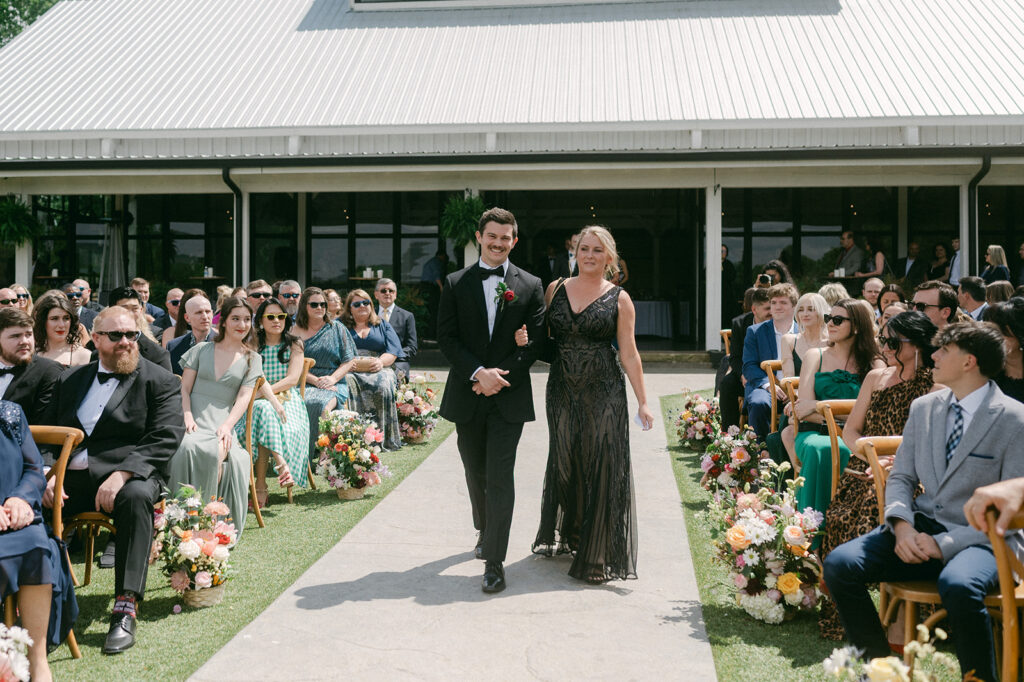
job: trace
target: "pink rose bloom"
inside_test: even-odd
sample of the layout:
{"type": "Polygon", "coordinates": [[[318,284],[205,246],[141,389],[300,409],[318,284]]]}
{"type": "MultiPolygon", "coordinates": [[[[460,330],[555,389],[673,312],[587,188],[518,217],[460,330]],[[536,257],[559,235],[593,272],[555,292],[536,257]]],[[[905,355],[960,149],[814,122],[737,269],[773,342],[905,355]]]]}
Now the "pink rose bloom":
{"type": "Polygon", "coordinates": [[[378,431],[375,433],[375,437],[374,442],[377,443],[382,443],[384,439],[384,434],[382,431],[378,431]]]}
{"type": "Polygon", "coordinates": [[[764,509],[758,513],[759,518],[766,523],[770,525],[774,524],[776,519],[773,513],[770,510],[764,509]]]}
{"type": "Polygon", "coordinates": [[[774,602],[778,602],[782,597],[782,595],[780,591],[776,589],[772,589],[767,592],[767,596],[774,602]]]}
{"type": "Polygon", "coordinates": [[[160,512],[154,512],[154,530],[160,531],[166,528],[167,523],[166,518],[164,514],[160,512]]]}
{"type": "Polygon", "coordinates": [[[368,486],[372,486],[377,485],[382,481],[379,476],[376,472],[370,471],[365,471],[360,473],[360,475],[366,482],[368,486]]]}
{"type": "Polygon", "coordinates": [[[745,560],[743,556],[741,555],[736,555],[736,564],[738,568],[744,568],[745,566],[745,560]]]}
{"type": "Polygon", "coordinates": [[[714,464],[710,457],[705,457],[701,461],[701,468],[704,473],[707,473],[713,468],[714,464]]]}
{"type": "Polygon", "coordinates": [[[201,549],[203,554],[207,556],[212,557],[215,549],[221,544],[215,539],[205,541],[201,549]]]}
{"type": "Polygon", "coordinates": [[[741,512],[748,509],[755,511],[760,511],[763,507],[760,499],[756,494],[750,493],[742,493],[737,499],[737,511],[741,512]]]}
{"type": "Polygon", "coordinates": [[[750,461],[750,456],[748,452],[745,448],[740,447],[734,450],[730,455],[732,460],[738,465],[743,465],[750,461]]]}
{"type": "Polygon", "coordinates": [[[798,546],[803,546],[807,541],[804,531],[799,525],[787,525],[783,531],[783,537],[788,544],[798,546]]]}
{"type": "Polygon", "coordinates": [[[212,583],[212,575],[206,571],[199,571],[195,577],[195,582],[197,589],[203,589],[211,587],[212,583]]]}
{"type": "Polygon", "coordinates": [[[217,500],[213,500],[204,507],[204,513],[213,516],[226,516],[230,514],[230,511],[228,507],[224,502],[217,500]]]}
{"type": "Polygon", "coordinates": [[[194,533],[194,537],[198,538],[205,541],[213,540],[215,537],[215,532],[209,529],[202,529],[194,533]]]}
{"type": "Polygon", "coordinates": [[[740,573],[736,573],[738,574],[734,574],[734,582],[737,589],[744,589],[747,585],[748,581],[746,577],[740,573]]]}
{"type": "Polygon", "coordinates": [[[229,537],[233,542],[237,536],[237,531],[233,523],[227,523],[222,521],[218,521],[213,530],[215,535],[223,535],[229,537]]]}
{"type": "Polygon", "coordinates": [[[170,582],[172,589],[179,593],[182,593],[189,589],[190,585],[190,580],[187,574],[184,570],[180,570],[171,574],[170,578],[170,582]]]}

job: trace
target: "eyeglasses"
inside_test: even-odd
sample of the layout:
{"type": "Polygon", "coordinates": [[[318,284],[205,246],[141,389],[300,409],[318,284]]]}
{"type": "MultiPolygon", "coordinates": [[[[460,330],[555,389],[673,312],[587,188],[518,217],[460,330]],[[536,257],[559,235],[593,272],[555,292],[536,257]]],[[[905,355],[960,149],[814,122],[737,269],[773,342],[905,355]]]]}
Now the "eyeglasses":
{"type": "Polygon", "coordinates": [[[248,294],[249,297],[262,299],[265,298],[269,298],[273,295],[268,292],[253,292],[248,294]]]}
{"type": "Polygon", "coordinates": [[[928,304],[924,302],[917,301],[912,303],[915,309],[920,312],[926,312],[929,307],[941,307],[937,304],[928,304]]]}
{"type": "Polygon", "coordinates": [[[377,290],[381,293],[388,294],[394,294],[396,293],[396,289],[384,288],[377,290]]]}
{"type": "Polygon", "coordinates": [[[15,305],[18,301],[18,300],[19,299],[16,298],[12,299],[0,299],[0,305],[7,306],[15,305]]]}
{"type": "Polygon", "coordinates": [[[106,336],[111,342],[116,343],[126,340],[132,343],[137,342],[142,333],[138,331],[94,331],[91,333],[106,336]]]}
{"type": "Polygon", "coordinates": [[[27,299],[29,298],[29,294],[27,293],[20,293],[16,296],[20,299],[27,299]]]}
{"type": "Polygon", "coordinates": [[[366,306],[370,306],[371,302],[367,300],[361,300],[357,301],[353,301],[349,306],[354,309],[366,306]]]}
{"type": "Polygon", "coordinates": [[[288,315],[287,313],[269,314],[263,314],[263,318],[270,321],[283,321],[287,319],[288,315]]]}
{"type": "Polygon", "coordinates": [[[298,299],[301,295],[302,294],[296,293],[283,293],[279,296],[284,299],[298,299]]]}
{"type": "Polygon", "coordinates": [[[68,292],[67,291],[66,296],[71,299],[78,299],[82,296],[81,292],[68,292]]]}
{"type": "Polygon", "coordinates": [[[167,304],[171,306],[179,306],[181,301],[180,299],[172,299],[174,300],[169,300],[168,299],[167,304]]]}
{"type": "Polygon", "coordinates": [[[310,308],[317,309],[322,308],[326,309],[328,303],[324,302],[308,302],[307,304],[310,308]]]}
{"type": "Polygon", "coordinates": [[[832,323],[831,324],[837,327],[850,320],[850,318],[838,315],[834,315],[826,314],[823,318],[826,324],[832,323]]]}
{"type": "Polygon", "coordinates": [[[883,347],[888,347],[890,350],[895,351],[899,350],[901,343],[907,343],[911,341],[907,338],[894,336],[878,335],[878,343],[883,347]]]}

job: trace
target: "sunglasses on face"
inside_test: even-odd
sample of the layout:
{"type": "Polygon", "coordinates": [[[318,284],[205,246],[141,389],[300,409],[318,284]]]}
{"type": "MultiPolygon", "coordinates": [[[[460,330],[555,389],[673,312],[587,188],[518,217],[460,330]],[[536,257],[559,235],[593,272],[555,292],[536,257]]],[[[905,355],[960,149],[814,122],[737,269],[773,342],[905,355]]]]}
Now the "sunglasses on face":
{"type": "Polygon", "coordinates": [[[367,300],[358,300],[360,301],[355,301],[350,304],[351,308],[355,309],[366,306],[370,306],[371,302],[367,300]]]}
{"type": "Polygon", "coordinates": [[[379,290],[380,293],[387,294],[395,294],[397,290],[393,289],[384,288],[379,290]]]}
{"type": "Polygon", "coordinates": [[[0,305],[7,306],[15,305],[18,301],[18,300],[19,299],[16,298],[12,299],[0,299],[0,305]]]}
{"type": "Polygon", "coordinates": [[[20,293],[16,296],[20,299],[27,299],[29,298],[29,294],[27,293],[20,293]]]}
{"type": "Polygon", "coordinates": [[[895,336],[878,335],[878,342],[883,348],[887,347],[893,351],[898,351],[902,343],[909,342],[909,339],[895,336]]]}
{"type": "Polygon", "coordinates": [[[263,318],[269,321],[282,321],[286,320],[288,316],[286,313],[270,314],[263,314],[263,318]]]}
{"type": "Polygon", "coordinates": [[[297,299],[299,298],[301,294],[297,293],[283,293],[279,296],[284,299],[297,299]]]}
{"type": "Polygon", "coordinates": [[[79,292],[69,292],[65,294],[67,295],[66,296],[71,299],[77,299],[81,298],[82,294],[79,292]]]}
{"type": "Polygon", "coordinates": [[[136,343],[142,333],[138,331],[93,331],[93,334],[96,334],[106,336],[112,343],[118,343],[123,340],[127,340],[131,343],[136,343]]]}
{"type": "Polygon", "coordinates": [[[832,323],[832,325],[837,327],[850,320],[850,318],[838,315],[833,315],[827,314],[823,316],[826,324],[832,323]]]}
{"type": "Polygon", "coordinates": [[[250,297],[257,298],[259,299],[270,298],[273,294],[266,292],[254,292],[247,295],[250,297]]]}
{"type": "Polygon", "coordinates": [[[913,302],[912,304],[917,311],[922,312],[926,312],[929,307],[941,307],[937,304],[929,304],[922,302],[913,302]]]}
{"type": "Polygon", "coordinates": [[[174,306],[176,307],[180,305],[180,299],[175,299],[167,301],[168,306],[174,306]]]}
{"type": "Polygon", "coordinates": [[[307,304],[310,308],[317,309],[322,308],[326,309],[328,303],[324,302],[308,302],[307,304]]]}

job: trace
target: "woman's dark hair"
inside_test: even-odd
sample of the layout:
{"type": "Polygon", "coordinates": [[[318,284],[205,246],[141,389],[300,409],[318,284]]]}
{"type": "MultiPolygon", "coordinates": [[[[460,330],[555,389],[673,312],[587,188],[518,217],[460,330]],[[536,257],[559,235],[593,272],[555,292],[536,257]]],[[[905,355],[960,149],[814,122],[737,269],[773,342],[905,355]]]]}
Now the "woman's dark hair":
{"type": "MultiPolygon", "coordinates": [[[[225,338],[227,321],[233,311],[239,308],[244,308],[251,319],[254,311],[245,299],[237,297],[228,297],[223,303],[219,311],[219,319],[217,329],[217,333],[214,339],[214,343],[220,343],[225,338]]],[[[255,351],[252,340],[252,328],[246,337],[242,339],[243,346],[250,350],[255,351]]]]}
{"type": "Polygon", "coordinates": [[[791,274],[786,265],[780,259],[774,259],[767,262],[762,268],[762,274],[769,270],[776,270],[780,276],[780,281],[777,282],[773,280],[772,284],[789,283],[793,283],[793,279],[791,274]]]}
{"type": "Polygon", "coordinates": [[[272,305],[278,306],[282,313],[285,313],[284,328],[281,335],[281,346],[278,351],[278,359],[281,364],[288,364],[291,350],[295,347],[299,349],[304,348],[301,340],[290,332],[292,325],[291,316],[286,314],[283,306],[277,298],[272,297],[263,301],[256,310],[255,319],[255,326],[258,350],[262,351],[266,346],[266,332],[263,325],[263,317],[268,307],[272,305]]]}
{"type": "MultiPolygon", "coordinates": [[[[310,298],[315,295],[321,295],[326,303],[327,298],[322,289],[318,287],[307,287],[302,293],[300,297],[295,322],[296,326],[306,329],[309,329],[309,322],[308,303],[310,298]]],[[[327,313],[327,308],[323,307],[325,324],[330,324],[327,313]]]]}
{"type": "Polygon", "coordinates": [[[872,364],[881,356],[875,332],[874,311],[870,304],[863,300],[845,298],[836,302],[833,307],[839,307],[846,311],[850,317],[851,331],[853,338],[851,351],[861,382],[872,368],[872,364]]]}
{"type": "Polygon", "coordinates": [[[48,339],[46,329],[46,323],[50,310],[59,309],[68,314],[70,319],[68,333],[66,337],[67,344],[73,347],[78,345],[80,331],[79,324],[79,317],[74,308],[62,293],[48,293],[36,301],[33,313],[34,321],[33,330],[37,352],[47,351],[48,339]]]}
{"type": "Polygon", "coordinates": [[[182,336],[190,329],[185,319],[186,307],[187,302],[192,298],[196,296],[208,297],[204,290],[197,288],[193,288],[185,291],[180,301],[178,317],[175,324],[174,333],[175,338],[182,336]]]}
{"type": "Polygon", "coordinates": [[[1015,337],[1024,348],[1024,298],[1013,297],[1008,300],[990,305],[983,313],[983,319],[996,325],[1004,335],[1009,334],[1015,337]]]}
{"type": "Polygon", "coordinates": [[[881,301],[884,294],[889,293],[893,293],[897,295],[900,301],[906,303],[907,301],[906,294],[900,285],[893,283],[882,286],[877,301],[877,306],[881,311],[881,301]]]}
{"type": "MultiPolygon", "coordinates": [[[[889,329],[895,336],[907,339],[919,352],[919,358],[926,367],[933,367],[932,355],[936,349],[933,344],[933,339],[938,329],[925,314],[915,310],[904,312],[892,317],[883,329],[889,329]]],[[[904,368],[897,358],[901,373],[904,368]]]]}
{"type": "Polygon", "coordinates": [[[986,297],[986,302],[990,305],[1009,300],[1014,294],[1013,285],[1007,281],[995,281],[985,287],[986,297]]]}

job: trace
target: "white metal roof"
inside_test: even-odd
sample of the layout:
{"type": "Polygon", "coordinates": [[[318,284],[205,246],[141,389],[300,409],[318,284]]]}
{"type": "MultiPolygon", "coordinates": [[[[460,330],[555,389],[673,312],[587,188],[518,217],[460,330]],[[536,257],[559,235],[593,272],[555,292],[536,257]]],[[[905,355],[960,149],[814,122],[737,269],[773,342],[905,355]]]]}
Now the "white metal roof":
{"type": "Polygon", "coordinates": [[[347,0],[63,0],[0,52],[0,140],[211,137],[224,135],[425,134],[654,131],[892,126],[1024,126],[1024,5],[1018,0],[733,0],[380,12],[350,11],[347,0]]]}

